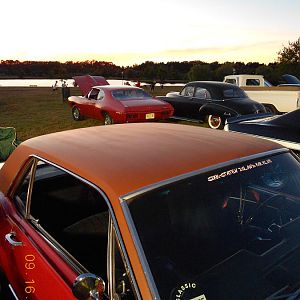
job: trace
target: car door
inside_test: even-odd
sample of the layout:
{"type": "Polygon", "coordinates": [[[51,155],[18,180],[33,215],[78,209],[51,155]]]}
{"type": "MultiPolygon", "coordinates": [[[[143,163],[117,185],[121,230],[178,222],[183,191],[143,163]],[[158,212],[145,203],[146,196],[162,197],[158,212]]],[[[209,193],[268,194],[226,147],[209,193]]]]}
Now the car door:
{"type": "MultiPolygon", "coordinates": [[[[108,229],[112,224],[108,200],[99,189],[78,176],[67,171],[63,168],[37,158],[33,158],[24,171],[20,181],[13,187],[9,198],[0,195],[1,204],[0,211],[0,237],[4,242],[0,242],[0,264],[17,299],[76,299],[72,292],[72,287],[78,276],[94,274],[104,282],[108,282],[108,288],[112,286],[108,281],[113,279],[107,278],[108,270],[107,261],[109,256],[108,243],[110,233],[108,229]]],[[[108,291],[108,295],[112,295],[112,291],[108,291]]],[[[138,295],[135,290],[133,294],[138,295]]]]}
{"type": "Polygon", "coordinates": [[[25,207],[28,194],[28,190],[31,173],[32,163],[27,168],[28,173],[23,179],[22,195],[16,192],[16,197],[20,201],[18,209],[14,204],[12,198],[0,196],[1,205],[0,212],[0,236],[1,240],[0,249],[0,258],[2,270],[10,284],[9,288],[16,299],[75,299],[72,293],[70,286],[75,279],[77,275],[67,263],[57,255],[56,251],[47,245],[41,235],[36,231],[25,217],[25,207]],[[19,196],[23,197],[23,202],[19,196]],[[56,260],[56,264],[52,263],[56,260]]]}
{"type": "Polygon", "coordinates": [[[196,120],[203,119],[204,116],[199,112],[199,111],[202,106],[211,101],[211,96],[208,90],[204,88],[200,87],[195,87],[194,94],[192,98],[190,99],[189,104],[190,108],[189,106],[190,115],[192,119],[198,119],[196,120]]]}
{"type": "Polygon", "coordinates": [[[194,86],[185,86],[183,90],[180,92],[178,96],[174,97],[170,97],[170,101],[168,100],[174,108],[174,116],[184,118],[189,118],[190,114],[191,114],[190,109],[190,103],[192,99],[194,92],[194,86]]]}
{"type": "Polygon", "coordinates": [[[105,94],[103,90],[104,89],[98,89],[98,91],[96,99],[91,105],[93,105],[93,107],[91,107],[93,111],[92,112],[92,116],[93,118],[102,120],[103,118],[102,112],[102,108],[104,104],[104,100],[105,94]]]}
{"type": "Polygon", "coordinates": [[[97,102],[98,92],[99,94],[99,89],[97,88],[92,88],[90,92],[85,96],[87,97],[82,98],[82,102],[79,108],[80,108],[81,113],[85,116],[93,118],[95,117],[95,106],[97,102]]]}

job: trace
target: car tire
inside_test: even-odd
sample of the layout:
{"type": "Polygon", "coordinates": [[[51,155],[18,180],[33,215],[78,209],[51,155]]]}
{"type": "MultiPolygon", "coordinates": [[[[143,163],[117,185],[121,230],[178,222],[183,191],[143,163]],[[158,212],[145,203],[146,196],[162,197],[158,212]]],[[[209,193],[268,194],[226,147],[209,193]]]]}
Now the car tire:
{"type": "Polygon", "coordinates": [[[74,120],[77,121],[82,120],[83,118],[79,110],[76,106],[73,106],[72,109],[72,115],[74,120]]]}
{"type": "Polygon", "coordinates": [[[208,117],[207,121],[210,128],[215,129],[223,129],[224,125],[224,123],[223,119],[219,116],[215,115],[208,115],[208,117]]]}
{"type": "Polygon", "coordinates": [[[114,124],[114,122],[110,115],[108,113],[104,113],[103,117],[104,115],[104,125],[110,125],[114,124]]]}

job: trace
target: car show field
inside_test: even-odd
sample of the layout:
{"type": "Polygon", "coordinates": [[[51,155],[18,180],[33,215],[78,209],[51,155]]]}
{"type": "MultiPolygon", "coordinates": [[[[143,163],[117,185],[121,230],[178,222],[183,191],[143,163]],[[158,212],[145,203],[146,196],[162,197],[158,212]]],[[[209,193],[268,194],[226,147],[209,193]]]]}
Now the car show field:
{"type": "MultiPolygon", "coordinates": [[[[0,121],[0,126],[5,127],[15,127],[17,131],[17,136],[19,140],[23,141],[32,137],[54,132],[65,130],[98,125],[102,124],[100,120],[86,119],[79,122],[75,122],[72,117],[70,112],[70,108],[67,103],[62,101],[62,92],[60,88],[57,91],[53,92],[51,88],[43,87],[0,87],[0,108],[1,112],[0,121]]],[[[182,87],[174,86],[167,86],[162,89],[158,87],[151,91],[152,95],[163,95],[171,91],[180,91],[182,87]]],[[[81,95],[79,88],[70,87],[70,95],[81,95]]]]}

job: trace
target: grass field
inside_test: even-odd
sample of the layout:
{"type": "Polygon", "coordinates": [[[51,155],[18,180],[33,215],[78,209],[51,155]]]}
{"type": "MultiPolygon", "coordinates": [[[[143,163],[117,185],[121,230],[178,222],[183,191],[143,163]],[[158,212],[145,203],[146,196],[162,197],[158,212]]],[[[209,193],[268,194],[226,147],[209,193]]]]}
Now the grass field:
{"type": "MultiPolygon", "coordinates": [[[[76,128],[94,126],[103,124],[100,121],[91,119],[87,119],[77,122],[72,119],[70,107],[66,104],[68,103],[62,101],[62,93],[60,89],[55,92],[53,92],[51,88],[45,87],[0,87],[0,127],[15,127],[17,131],[17,135],[19,140],[23,141],[29,138],[49,133],[76,128]]],[[[159,95],[164,95],[170,91],[177,91],[181,89],[181,87],[165,87],[162,89],[157,86],[152,94],[156,96],[159,95]]],[[[71,95],[80,95],[80,90],[77,88],[71,88],[71,95]]]]}

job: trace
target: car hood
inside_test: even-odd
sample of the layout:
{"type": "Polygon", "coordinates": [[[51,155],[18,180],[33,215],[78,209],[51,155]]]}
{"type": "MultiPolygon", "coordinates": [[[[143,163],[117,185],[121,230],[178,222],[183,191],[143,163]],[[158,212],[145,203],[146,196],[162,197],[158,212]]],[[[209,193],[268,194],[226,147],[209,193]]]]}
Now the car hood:
{"type": "Polygon", "coordinates": [[[109,84],[104,77],[100,76],[95,76],[86,75],[82,76],[74,76],[73,78],[75,82],[75,86],[76,84],[80,89],[82,93],[82,95],[86,95],[91,89],[94,86],[105,85],[109,85],[109,84]]]}
{"type": "Polygon", "coordinates": [[[137,109],[142,110],[146,109],[153,110],[170,109],[171,108],[170,104],[167,103],[158,99],[154,99],[148,98],[150,99],[146,99],[140,100],[141,99],[126,100],[122,100],[120,101],[126,109],[131,111],[137,109]]]}

